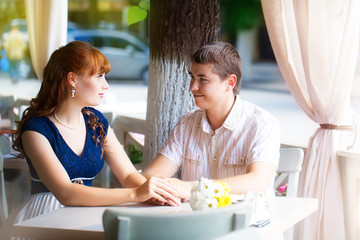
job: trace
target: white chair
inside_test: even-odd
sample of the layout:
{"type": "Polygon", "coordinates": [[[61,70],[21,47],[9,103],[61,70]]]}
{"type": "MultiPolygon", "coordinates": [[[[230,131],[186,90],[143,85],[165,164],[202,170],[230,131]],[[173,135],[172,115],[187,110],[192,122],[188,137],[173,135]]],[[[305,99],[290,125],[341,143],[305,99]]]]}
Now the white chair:
{"type": "MultiPolygon", "coordinates": [[[[108,112],[103,115],[108,118],[109,124],[111,120],[115,135],[126,151],[127,151],[127,147],[130,143],[143,151],[144,147],[144,143],[139,141],[135,138],[134,138],[132,133],[136,133],[145,134],[145,120],[140,119],[121,115],[118,115],[114,120],[112,113],[108,112]]],[[[109,166],[105,163],[104,167],[99,174],[101,181],[101,186],[107,188],[111,187],[111,181],[112,177],[111,171],[109,166]]],[[[116,187],[120,187],[120,183],[117,183],[117,179],[114,184],[116,187]]],[[[137,164],[140,166],[134,166],[141,170],[143,164],[137,164]]]]}
{"type": "Polygon", "coordinates": [[[26,99],[18,98],[14,95],[10,95],[8,96],[0,96],[0,128],[5,129],[15,129],[16,127],[16,121],[18,121],[22,116],[23,111],[30,105],[29,100],[26,99]]]}
{"type": "Polygon", "coordinates": [[[10,153],[12,152],[11,148],[12,142],[10,137],[6,135],[0,135],[0,150],[3,155],[3,168],[6,169],[14,169],[26,171],[28,172],[29,170],[25,158],[20,158],[10,153]]]}
{"type": "Polygon", "coordinates": [[[9,154],[10,154],[11,150],[11,141],[9,136],[4,135],[0,135],[0,152],[1,152],[3,156],[9,154]]]}
{"type": "MultiPolygon", "coordinates": [[[[280,156],[278,170],[277,170],[280,174],[275,180],[274,189],[278,189],[280,185],[285,184],[287,181],[287,186],[286,197],[297,197],[299,178],[300,173],[302,168],[302,164],[304,156],[304,152],[302,148],[291,148],[282,147],[280,150],[280,156]]],[[[284,233],[284,239],[287,240],[293,239],[293,228],[291,228],[284,233]]],[[[282,206],[277,206],[280,207],[282,206]]]]}
{"type": "Polygon", "coordinates": [[[243,228],[249,224],[251,209],[251,205],[246,203],[239,203],[228,207],[199,211],[165,213],[158,213],[158,214],[135,211],[130,211],[127,209],[107,209],[103,215],[103,222],[106,239],[131,240],[143,239],[152,240],[170,240],[185,239],[190,240],[213,239],[222,236],[235,230],[243,228]]]}
{"type": "Polygon", "coordinates": [[[15,117],[14,108],[15,98],[12,94],[11,96],[0,96],[0,124],[1,128],[8,129],[14,129],[15,127],[15,117]]]}
{"type": "Polygon", "coordinates": [[[3,156],[0,151],[0,209],[0,227],[8,216],[8,209],[6,196],[5,185],[3,166],[4,161],[3,160],[3,156]]]}
{"type": "Polygon", "coordinates": [[[8,215],[8,208],[6,194],[5,188],[4,171],[4,163],[5,165],[4,155],[9,154],[10,152],[10,141],[8,137],[4,135],[0,135],[0,206],[1,210],[0,215],[0,226],[7,217],[8,215]]]}
{"type": "Polygon", "coordinates": [[[128,116],[118,115],[115,119],[113,129],[114,127],[114,132],[118,139],[121,144],[125,147],[129,144],[133,144],[134,145],[140,149],[143,150],[144,146],[144,142],[140,142],[130,133],[134,133],[145,134],[145,124],[146,120],[137,118],[130,117],[128,116]]]}
{"type": "Polygon", "coordinates": [[[277,189],[280,185],[285,184],[287,179],[287,188],[286,197],[297,197],[297,193],[299,180],[299,176],[302,168],[302,164],[304,156],[304,151],[300,148],[280,148],[280,156],[278,170],[277,170],[280,174],[276,179],[274,184],[274,188],[277,189]]]}

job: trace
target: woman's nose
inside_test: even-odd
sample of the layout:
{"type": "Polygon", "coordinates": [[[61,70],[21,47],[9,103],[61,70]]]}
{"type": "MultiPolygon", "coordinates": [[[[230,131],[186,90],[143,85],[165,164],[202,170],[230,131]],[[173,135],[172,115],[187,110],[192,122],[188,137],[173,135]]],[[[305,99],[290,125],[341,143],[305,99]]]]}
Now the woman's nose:
{"type": "Polygon", "coordinates": [[[109,88],[109,86],[107,81],[104,77],[104,82],[103,89],[105,90],[109,88]]]}

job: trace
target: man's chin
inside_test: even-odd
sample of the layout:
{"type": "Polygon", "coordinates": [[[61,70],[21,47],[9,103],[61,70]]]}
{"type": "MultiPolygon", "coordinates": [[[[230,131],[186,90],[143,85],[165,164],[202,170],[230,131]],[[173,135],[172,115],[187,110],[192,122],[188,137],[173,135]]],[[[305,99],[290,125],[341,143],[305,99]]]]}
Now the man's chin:
{"type": "Polygon", "coordinates": [[[195,105],[199,108],[204,109],[204,105],[201,103],[197,101],[195,101],[195,105]]]}

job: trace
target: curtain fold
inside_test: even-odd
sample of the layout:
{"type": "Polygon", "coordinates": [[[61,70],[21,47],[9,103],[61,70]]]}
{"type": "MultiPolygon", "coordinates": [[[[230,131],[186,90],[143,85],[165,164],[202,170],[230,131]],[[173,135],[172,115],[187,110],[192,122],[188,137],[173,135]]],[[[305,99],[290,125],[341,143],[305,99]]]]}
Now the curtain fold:
{"type": "MultiPolygon", "coordinates": [[[[350,103],[351,88],[355,75],[355,71],[359,49],[360,27],[360,1],[354,0],[331,1],[327,0],[261,0],[265,20],[270,39],[279,68],[290,91],[297,103],[310,119],[320,124],[330,124],[338,126],[351,125],[353,113],[350,103]]],[[[323,125],[323,127],[316,130],[309,140],[308,147],[305,155],[298,196],[319,198],[319,210],[304,220],[300,225],[298,233],[298,239],[345,239],[344,214],[340,176],[335,152],[349,143],[340,140],[344,134],[350,134],[342,129],[330,129],[336,126],[323,125]]]]}
{"type": "Polygon", "coordinates": [[[27,25],[29,37],[29,44],[31,57],[34,70],[38,78],[42,81],[43,70],[53,51],[66,44],[67,40],[68,2],[67,0],[25,0],[26,13],[27,25]]]}

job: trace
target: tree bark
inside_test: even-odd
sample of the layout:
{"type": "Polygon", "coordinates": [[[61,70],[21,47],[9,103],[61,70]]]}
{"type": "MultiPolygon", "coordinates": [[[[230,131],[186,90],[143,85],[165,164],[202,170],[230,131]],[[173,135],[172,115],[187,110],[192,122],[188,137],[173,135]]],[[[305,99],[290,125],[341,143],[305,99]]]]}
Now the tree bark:
{"type": "Polygon", "coordinates": [[[219,5],[218,0],[151,0],[150,15],[150,57],[148,91],[147,110],[146,133],[143,167],[147,166],[156,155],[158,151],[167,138],[170,131],[183,114],[194,108],[194,102],[189,89],[190,78],[188,73],[191,54],[203,45],[211,42],[218,41],[220,36],[220,22],[219,5]]]}

